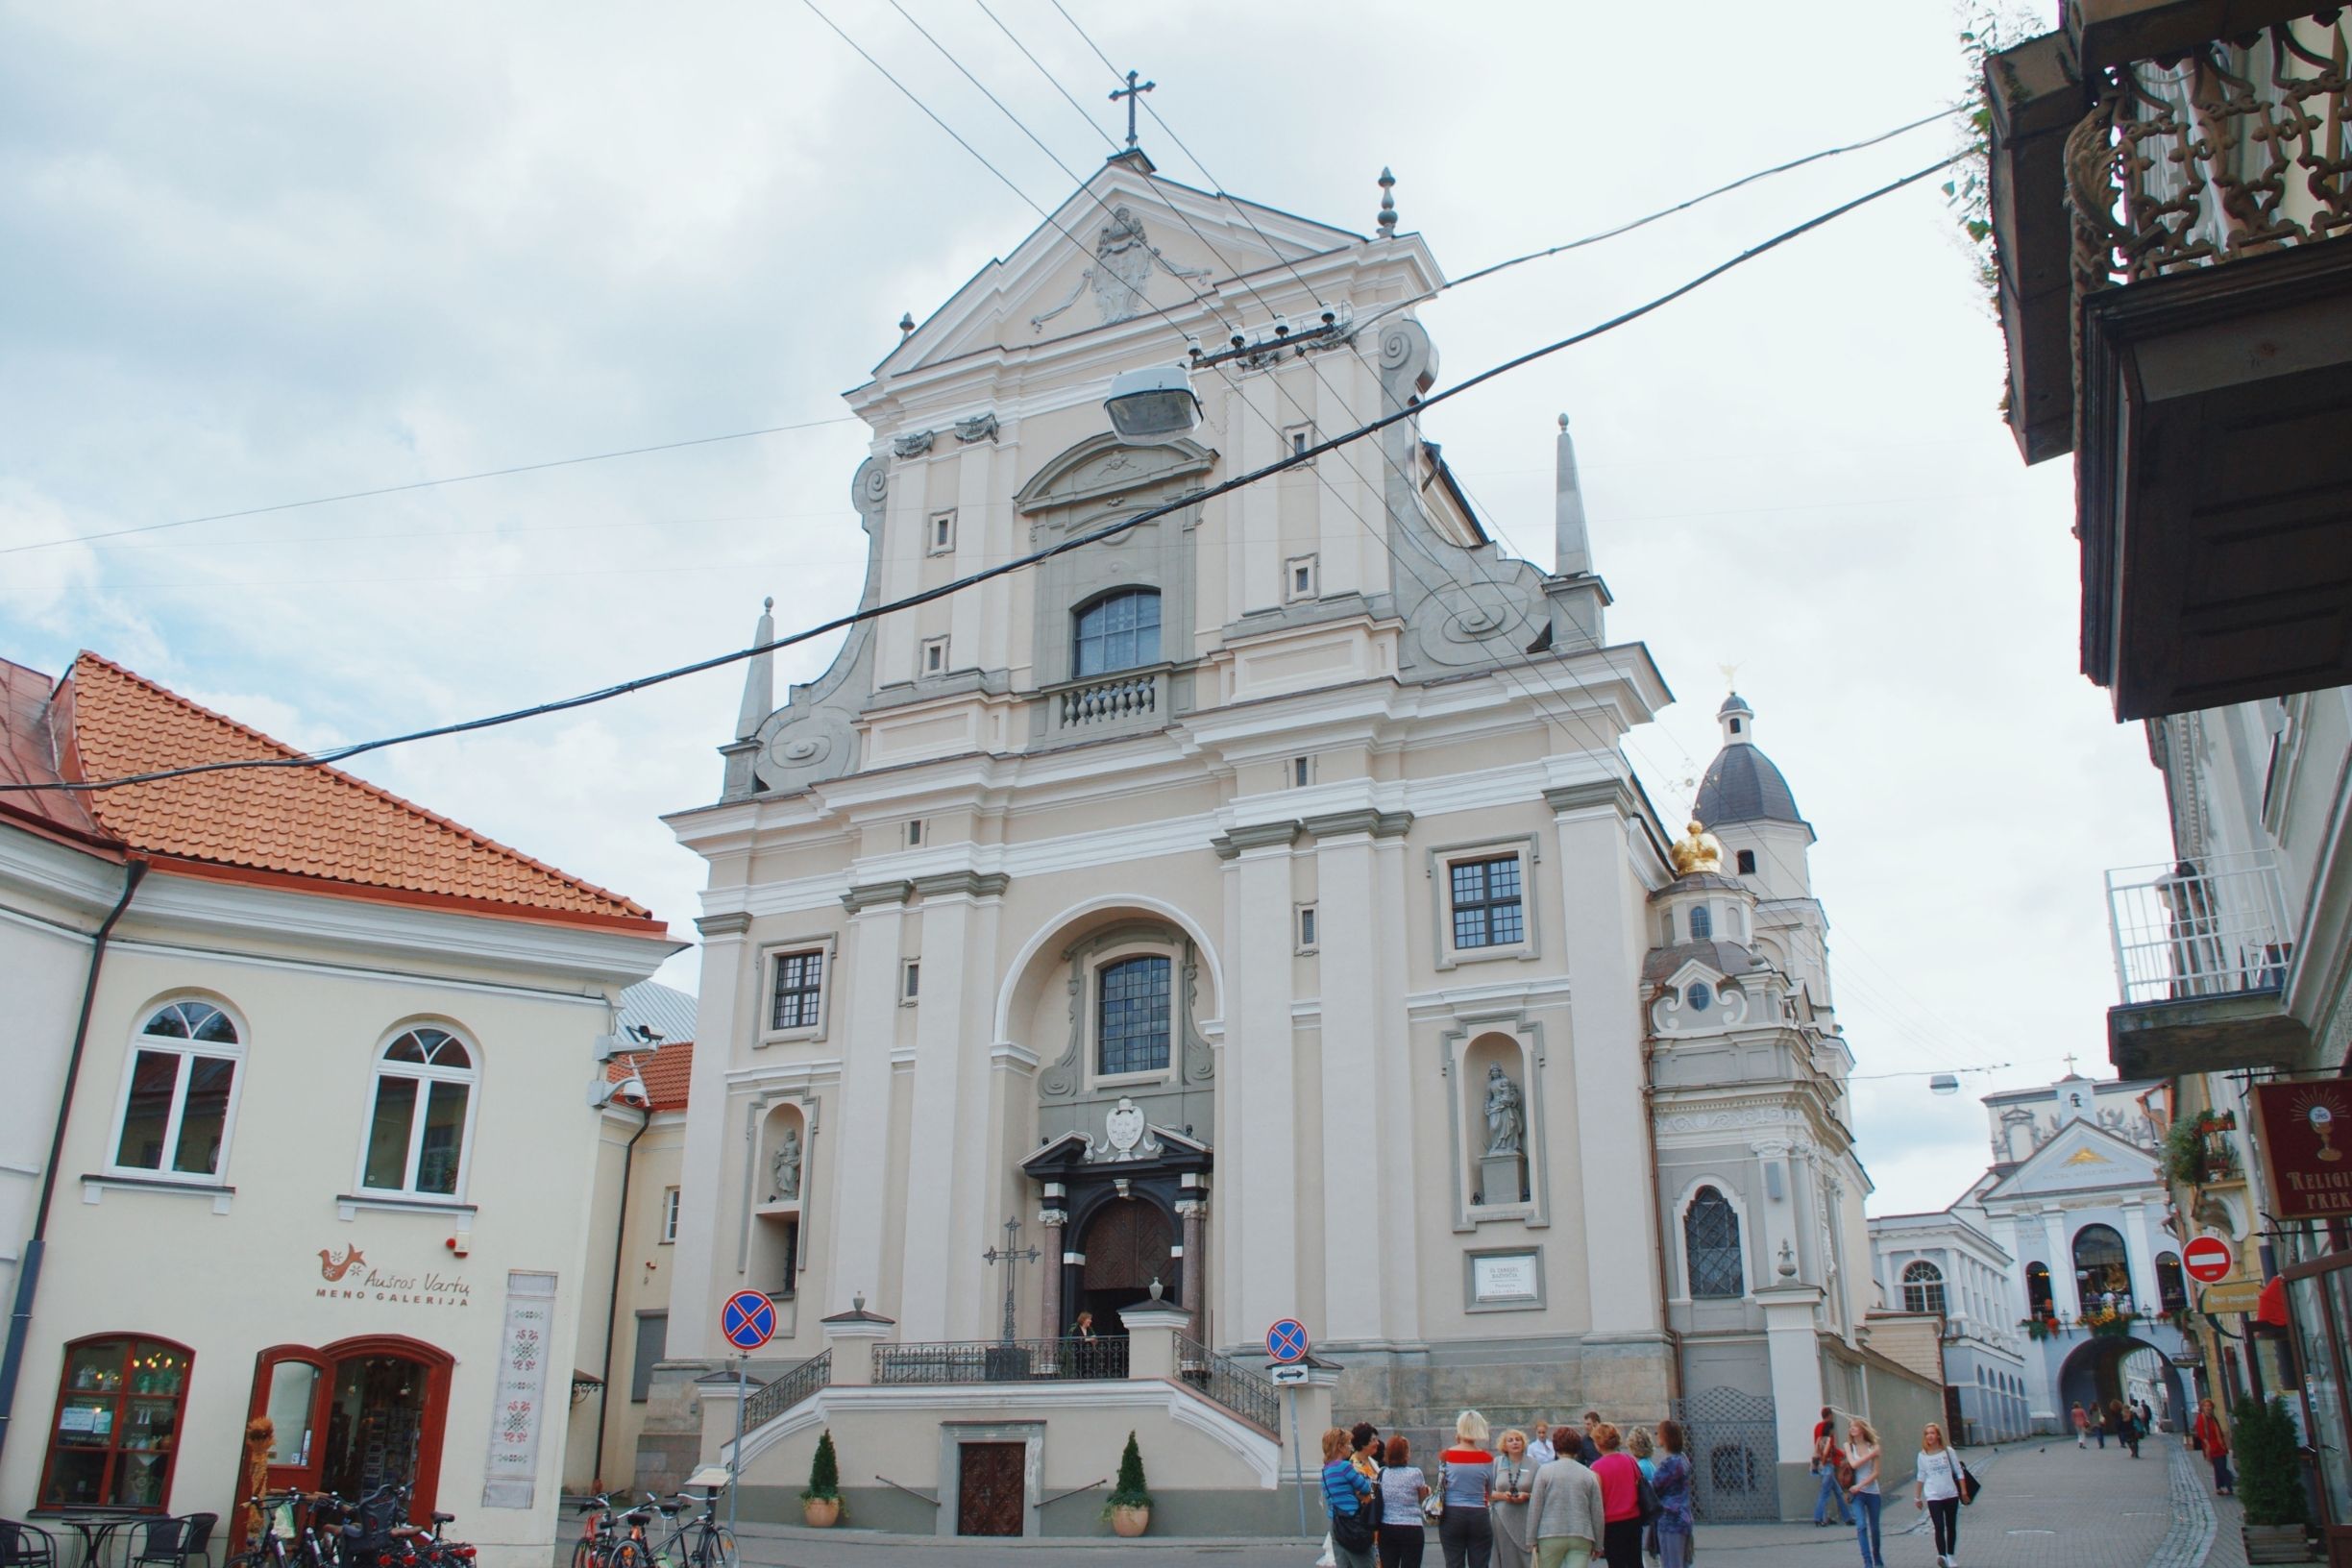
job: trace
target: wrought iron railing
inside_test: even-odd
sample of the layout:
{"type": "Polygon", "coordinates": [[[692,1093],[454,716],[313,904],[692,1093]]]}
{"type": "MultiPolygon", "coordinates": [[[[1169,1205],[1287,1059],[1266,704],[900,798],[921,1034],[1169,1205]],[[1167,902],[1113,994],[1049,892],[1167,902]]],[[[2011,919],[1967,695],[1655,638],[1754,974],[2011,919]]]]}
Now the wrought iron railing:
{"type": "Polygon", "coordinates": [[[1175,1336],[1180,1379],[1213,1403],[1272,1433],[1279,1431],[1279,1397],[1276,1385],[1237,1358],[1215,1353],[1185,1335],[1175,1336]]]}
{"type": "Polygon", "coordinates": [[[872,1377],[876,1384],[959,1384],[1057,1381],[1123,1380],[1128,1376],[1128,1343],[1122,1338],[1057,1338],[954,1342],[884,1342],[873,1346],[872,1377]]]}
{"type": "Polygon", "coordinates": [[[777,1417],[829,1384],[831,1368],[831,1353],[829,1349],[803,1361],[745,1398],[742,1428],[747,1433],[777,1417]]]}
{"type": "Polygon", "coordinates": [[[2070,202],[2075,220],[2078,282],[2084,286],[2127,282],[2352,233],[2352,86],[2342,64],[2352,26],[2337,7],[2313,7],[2315,14],[2240,38],[2209,40],[2174,60],[2136,61],[2106,72],[2100,105],[2069,138],[2067,166],[2070,202]]]}
{"type": "Polygon", "coordinates": [[[2121,1000],[2127,1005],[2282,989],[2293,954],[2278,868],[2266,852],[2110,871],[2107,876],[2113,948],[2121,1000]]]}

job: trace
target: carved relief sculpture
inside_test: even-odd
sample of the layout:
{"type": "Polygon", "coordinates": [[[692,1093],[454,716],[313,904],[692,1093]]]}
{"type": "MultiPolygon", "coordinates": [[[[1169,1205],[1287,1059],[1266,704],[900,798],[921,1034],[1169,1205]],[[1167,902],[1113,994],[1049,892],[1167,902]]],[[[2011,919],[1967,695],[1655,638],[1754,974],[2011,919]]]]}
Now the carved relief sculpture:
{"type": "Polygon", "coordinates": [[[1504,1071],[1500,1065],[1490,1065],[1487,1076],[1484,1114],[1488,1135],[1487,1155],[1510,1155],[1522,1152],[1525,1131],[1524,1099],[1519,1088],[1504,1071]]]}
{"type": "Polygon", "coordinates": [[[802,1174],[802,1143],[798,1129],[787,1126],[784,1130],[772,1163],[772,1187],[771,1201],[791,1201],[799,1198],[802,1174]]]}

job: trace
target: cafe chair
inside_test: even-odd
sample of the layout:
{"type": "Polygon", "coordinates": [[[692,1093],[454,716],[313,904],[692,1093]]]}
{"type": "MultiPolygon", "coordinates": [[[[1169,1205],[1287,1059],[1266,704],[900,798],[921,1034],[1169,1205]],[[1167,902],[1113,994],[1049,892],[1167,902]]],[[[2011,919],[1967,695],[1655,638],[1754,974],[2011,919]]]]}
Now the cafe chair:
{"type": "Polygon", "coordinates": [[[54,1536],[41,1528],[18,1521],[0,1519],[0,1568],[58,1568],[54,1536]]]}
{"type": "Polygon", "coordinates": [[[141,1520],[131,1528],[126,1568],[187,1568],[191,1562],[200,1562],[210,1568],[209,1541],[219,1517],[213,1513],[200,1513],[187,1516],[141,1520]]]}

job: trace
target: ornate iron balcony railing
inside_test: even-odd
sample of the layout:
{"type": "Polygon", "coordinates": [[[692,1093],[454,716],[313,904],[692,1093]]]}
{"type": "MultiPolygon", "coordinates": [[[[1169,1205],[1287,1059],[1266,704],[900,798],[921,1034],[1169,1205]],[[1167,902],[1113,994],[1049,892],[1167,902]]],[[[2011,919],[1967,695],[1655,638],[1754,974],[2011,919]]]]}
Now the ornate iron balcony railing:
{"type": "Polygon", "coordinates": [[[2290,926],[2275,861],[2264,852],[2116,870],[2107,873],[2113,950],[2121,999],[2125,1006],[2283,989],[2292,957],[2290,926]]]}
{"type": "Polygon", "coordinates": [[[831,1350],[826,1350],[809,1359],[746,1398],[743,1413],[743,1429],[748,1433],[780,1415],[829,1384],[831,1367],[831,1350]]]}
{"type": "Polygon", "coordinates": [[[2314,8],[2315,13],[2241,39],[2205,41],[2176,59],[2134,61],[2108,69],[2099,106],[2068,138],[2066,162],[2078,290],[2129,282],[2345,234],[2352,227],[2352,90],[2345,66],[2352,19],[2337,7],[2314,8]]]}
{"type": "Polygon", "coordinates": [[[1128,1344],[1123,1338],[1054,1338],[951,1342],[883,1342],[873,1346],[872,1375],[874,1384],[897,1385],[923,1384],[936,1385],[1062,1381],[1124,1380],[1128,1375],[1128,1344]]]}

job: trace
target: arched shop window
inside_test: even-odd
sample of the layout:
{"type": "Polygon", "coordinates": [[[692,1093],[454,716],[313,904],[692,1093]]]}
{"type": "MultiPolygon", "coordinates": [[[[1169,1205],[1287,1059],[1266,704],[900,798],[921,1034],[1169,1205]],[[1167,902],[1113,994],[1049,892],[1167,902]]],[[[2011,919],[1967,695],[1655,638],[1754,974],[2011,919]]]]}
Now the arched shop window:
{"type": "Polygon", "coordinates": [[[2168,1312],[2180,1311],[2188,1306],[2188,1298],[2181,1262],[2176,1254],[2167,1251],[2158,1254],[2154,1261],[2154,1269],[2162,1311],[2168,1312]]]}
{"type": "Polygon", "coordinates": [[[192,1355],[186,1347],[160,1339],[115,1335],[82,1339],[67,1344],[39,1497],[43,1507],[136,1508],[163,1512],[167,1507],[192,1355]]]}
{"type": "Polygon", "coordinates": [[[2109,1308],[2127,1312],[2134,1307],[2124,1244],[2121,1236],[2111,1227],[2096,1223],[2086,1225],[2076,1233],[2072,1249],[2079,1312],[2087,1313],[2109,1308]]]}
{"type": "Polygon", "coordinates": [[[2050,1272],[2046,1264],[2038,1261],[2029,1263],[2025,1271],[2027,1292],[2032,1315],[2039,1317],[2050,1316],[2054,1311],[2053,1291],[2050,1272]]]}

